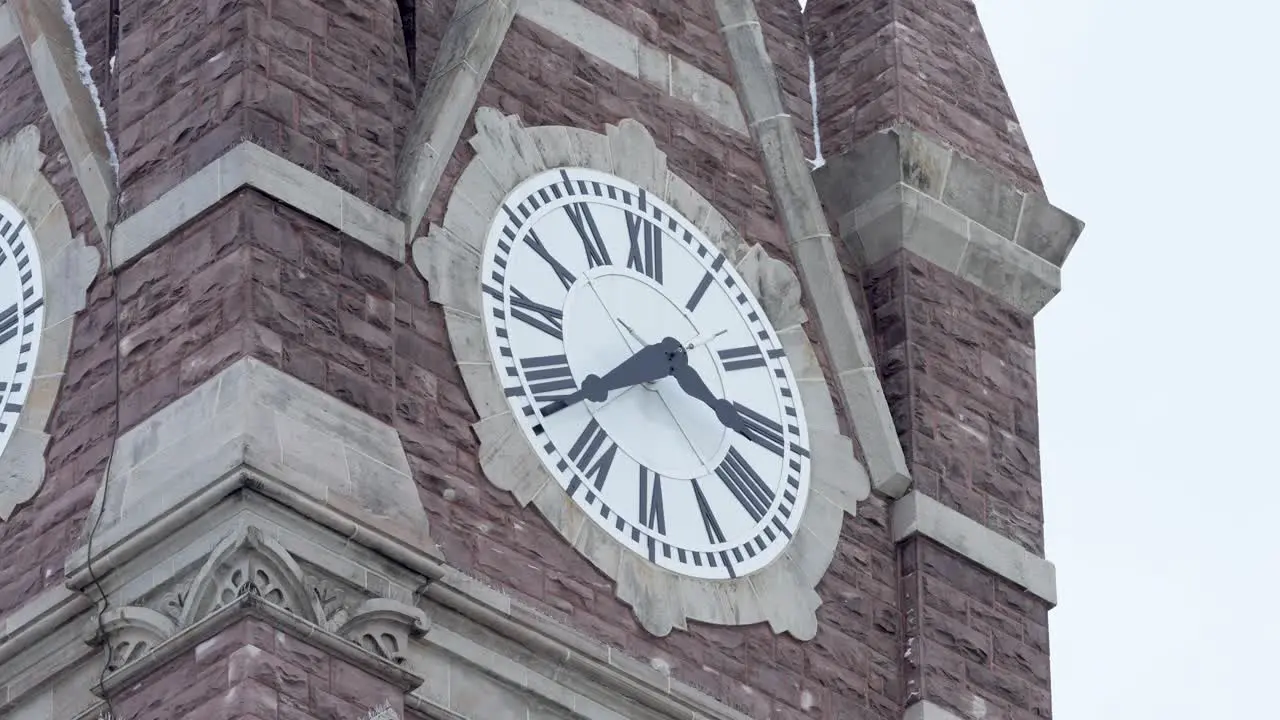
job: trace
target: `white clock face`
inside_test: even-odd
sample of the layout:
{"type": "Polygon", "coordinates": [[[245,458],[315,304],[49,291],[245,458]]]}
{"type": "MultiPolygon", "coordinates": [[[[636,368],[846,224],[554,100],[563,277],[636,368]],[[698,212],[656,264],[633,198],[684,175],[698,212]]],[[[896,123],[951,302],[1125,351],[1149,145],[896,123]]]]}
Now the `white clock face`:
{"type": "Polygon", "coordinates": [[[694,225],[665,204],[628,181],[587,169],[556,169],[525,180],[507,198],[487,237],[481,271],[488,345],[514,415],[548,470],[585,513],[626,547],[670,571],[707,579],[738,578],[760,569],[778,556],[799,526],[808,491],[810,465],[803,409],[789,363],[768,318],[727,259],[694,225]]]}
{"type": "Polygon", "coordinates": [[[35,366],[43,320],[43,284],[34,238],[25,220],[14,206],[0,197],[0,453],[4,449],[13,433],[27,395],[35,366]]]}

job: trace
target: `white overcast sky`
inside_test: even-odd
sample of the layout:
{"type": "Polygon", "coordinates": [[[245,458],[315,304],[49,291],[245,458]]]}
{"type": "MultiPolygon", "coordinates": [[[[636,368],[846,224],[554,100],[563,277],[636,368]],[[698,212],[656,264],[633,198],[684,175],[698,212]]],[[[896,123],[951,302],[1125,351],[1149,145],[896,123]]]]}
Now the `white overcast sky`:
{"type": "Polygon", "coordinates": [[[1038,366],[1048,555],[1058,568],[1059,606],[1050,614],[1055,718],[1062,720],[1224,720],[1280,717],[1272,697],[1280,676],[1280,468],[1280,360],[1280,225],[1280,89],[1280,3],[1269,0],[978,0],[981,18],[1052,201],[1088,224],[1064,270],[1064,290],[1037,318],[1038,366]]]}

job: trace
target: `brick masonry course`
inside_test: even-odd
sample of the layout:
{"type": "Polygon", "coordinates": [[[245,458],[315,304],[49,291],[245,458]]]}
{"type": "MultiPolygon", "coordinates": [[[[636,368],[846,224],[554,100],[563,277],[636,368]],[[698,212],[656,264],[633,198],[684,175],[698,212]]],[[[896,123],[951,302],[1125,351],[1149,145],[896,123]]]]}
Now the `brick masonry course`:
{"type": "Polygon", "coordinates": [[[217,0],[209,3],[150,1],[125,4],[121,18],[121,40],[118,60],[120,112],[116,128],[121,159],[121,209],[125,218],[246,138],[337,184],[383,210],[392,211],[396,154],[414,107],[398,7],[392,0],[362,3],[302,0],[217,0]]]}
{"type": "Polygon", "coordinates": [[[905,123],[930,134],[1014,180],[1023,189],[1041,189],[1042,183],[982,28],[973,0],[810,0],[805,12],[815,61],[820,132],[825,156],[839,155],[861,138],[897,123],[905,123]]]}
{"type": "MultiPolygon", "coordinates": [[[[78,538],[109,454],[114,426],[113,408],[115,399],[113,342],[114,320],[112,281],[104,269],[90,287],[85,310],[77,318],[59,401],[46,429],[53,436],[46,454],[46,475],[43,488],[31,501],[17,508],[9,521],[0,524],[0,596],[0,618],[45,589],[61,584],[65,557],[78,538]]],[[[71,234],[82,234],[90,247],[101,249],[101,241],[52,122],[45,108],[22,43],[15,41],[0,50],[0,97],[6,98],[0,113],[0,137],[9,135],[32,123],[39,129],[44,163],[42,171],[54,188],[69,217],[71,234]]]]}
{"type": "Polygon", "coordinates": [[[227,720],[251,718],[258,720],[340,720],[364,718],[377,705],[388,700],[397,714],[403,715],[402,691],[333,656],[255,619],[243,619],[111,697],[117,716],[134,720],[169,720],[180,717],[197,717],[206,720],[227,720]]]}

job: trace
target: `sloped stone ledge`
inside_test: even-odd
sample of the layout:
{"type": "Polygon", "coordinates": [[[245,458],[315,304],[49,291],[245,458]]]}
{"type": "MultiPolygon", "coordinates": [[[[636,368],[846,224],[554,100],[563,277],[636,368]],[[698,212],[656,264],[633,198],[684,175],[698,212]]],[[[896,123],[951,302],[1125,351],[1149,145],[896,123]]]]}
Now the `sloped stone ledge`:
{"type": "MultiPolygon", "coordinates": [[[[250,484],[282,497],[287,504],[308,507],[327,522],[354,528],[351,532],[382,538],[384,547],[406,546],[435,554],[427,520],[397,431],[333,397],[255,359],[244,358],[121,436],[116,443],[111,470],[91,509],[91,517],[102,517],[93,541],[96,565],[106,556],[136,552],[165,525],[185,522],[238,488],[250,484]]],[[[81,588],[89,559],[87,543],[73,552],[67,563],[68,582],[81,588]]]]}
{"type": "Polygon", "coordinates": [[[111,268],[118,270],[152,249],[178,229],[243,187],[250,187],[336,228],[345,234],[398,263],[405,259],[403,220],[377,208],[318,175],[252,142],[244,141],[179,183],[146,206],[120,222],[115,229],[111,250],[111,268]]]}
{"type": "Polygon", "coordinates": [[[1028,551],[1013,541],[927,496],[914,490],[893,504],[891,519],[893,541],[900,542],[916,534],[929,538],[980,566],[1037,596],[1052,607],[1057,604],[1056,570],[1051,562],[1028,551]]]}
{"type": "Polygon", "coordinates": [[[908,127],[900,126],[869,136],[842,155],[829,158],[813,175],[825,206],[838,223],[840,236],[864,268],[903,248],[967,280],[1028,315],[1035,316],[1061,289],[1060,271],[1084,227],[1081,221],[1051,204],[1043,194],[1025,192],[983,165],[908,127]]]}

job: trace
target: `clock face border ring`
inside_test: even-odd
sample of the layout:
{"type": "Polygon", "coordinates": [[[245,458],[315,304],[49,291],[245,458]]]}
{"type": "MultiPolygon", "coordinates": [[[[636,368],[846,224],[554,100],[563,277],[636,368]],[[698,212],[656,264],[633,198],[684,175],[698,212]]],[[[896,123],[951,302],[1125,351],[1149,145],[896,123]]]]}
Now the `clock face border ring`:
{"type": "Polygon", "coordinates": [[[51,437],[45,432],[62,383],[70,353],[71,337],[76,314],[85,308],[89,287],[97,276],[103,260],[98,249],[87,245],[82,235],[72,236],[69,217],[58,193],[42,171],[45,160],[38,127],[28,124],[0,140],[0,196],[16,209],[29,226],[43,277],[44,316],[32,379],[12,436],[0,453],[0,523],[8,520],[16,508],[37,495],[45,479],[45,452],[51,437]]]}
{"type": "Polygon", "coordinates": [[[805,331],[799,281],[791,267],[767,254],[761,246],[748,244],[713,206],[666,166],[666,157],[640,122],[624,120],[600,133],[564,126],[524,127],[519,118],[482,106],[475,115],[476,134],[468,141],[476,153],[456,182],[442,222],[413,244],[413,263],[427,280],[431,300],[442,305],[456,360],[480,420],[473,426],[481,445],[481,463],[486,479],[524,504],[531,502],[560,534],[615,583],[615,595],[633,609],[639,623],[659,637],[694,620],[727,626],[768,622],[774,631],[806,640],[817,634],[816,612],[822,601],[814,589],[833,560],[845,514],[855,514],[857,502],[869,496],[870,483],[849,439],[840,433],[829,386],[805,331]],[[515,423],[490,356],[481,314],[480,262],[487,231],[507,194],[523,180],[542,171],[564,166],[589,168],[624,178],[663,199],[716,244],[752,289],[783,343],[806,411],[812,461],[809,496],[798,533],[776,561],[747,577],[728,580],[700,580],[662,570],[622,547],[584,515],[547,472],[515,423]]]}

